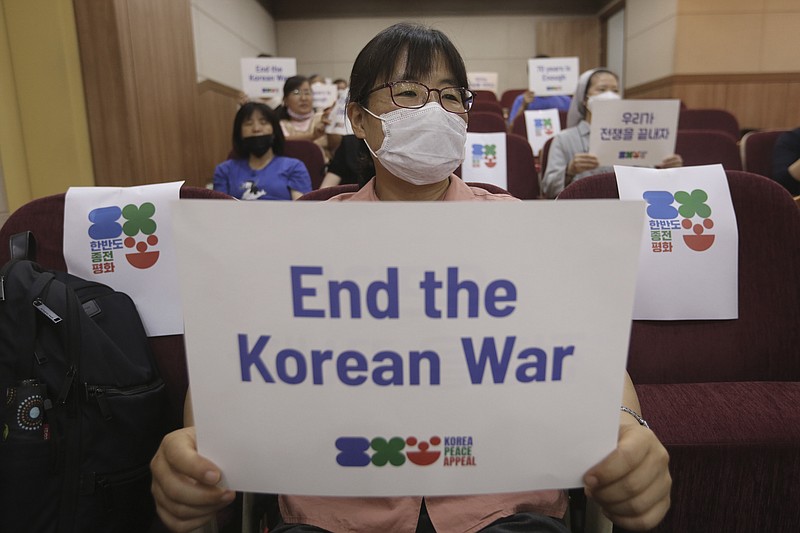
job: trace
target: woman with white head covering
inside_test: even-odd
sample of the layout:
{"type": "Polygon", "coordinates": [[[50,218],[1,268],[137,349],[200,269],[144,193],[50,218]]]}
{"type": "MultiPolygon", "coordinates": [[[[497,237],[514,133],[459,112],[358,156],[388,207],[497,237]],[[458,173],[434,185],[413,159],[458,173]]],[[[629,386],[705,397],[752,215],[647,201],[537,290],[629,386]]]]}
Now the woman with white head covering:
{"type": "MultiPolygon", "coordinates": [[[[601,167],[596,156],[589,152],[589,144],[591,116],[591,109],[595,101],[620,99],[619,79],[615,74],[604,66],[581,73],[567,116],[567,128],[554,137],[549,150],[547,166],[543,171],[542,191],[549,198],[555,198],[569,183],[590,175],[613,171],[611,167],[601,167]]],[[[666,168],[682,166],[682,158],[674,153],[663,161],[657,168],[666,168]]]]}

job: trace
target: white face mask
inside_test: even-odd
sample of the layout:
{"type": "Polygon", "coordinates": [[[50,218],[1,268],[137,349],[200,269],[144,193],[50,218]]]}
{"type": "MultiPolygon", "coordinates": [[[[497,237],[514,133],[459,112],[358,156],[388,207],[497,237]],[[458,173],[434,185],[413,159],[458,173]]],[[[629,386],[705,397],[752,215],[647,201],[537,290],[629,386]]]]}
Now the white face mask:
{"type": "Polygon", "coordinates": [[[414,185],[425,185],[440,182],[449,176],[463,161],[465,153],[466,131],[466,122],[459,116],[445,110],[437,102],[430,102],[420,109],[400,108],[379,116],[364,108],[365,111],[382,122],[384,137],[381,147],[375,151],[366,143],[372,155],[378,159],[382,166],[394,175],[414,185]]]}
{"type": "Polygon", "coordinates": [[[620,100],[621,96],[617,93],[612,91],[605,91],[595,95],[590,96],[587,100],[587,109],[591,112],[593,111],[592,107],[593,107],[594,102],[601,101],[620,100]]]}

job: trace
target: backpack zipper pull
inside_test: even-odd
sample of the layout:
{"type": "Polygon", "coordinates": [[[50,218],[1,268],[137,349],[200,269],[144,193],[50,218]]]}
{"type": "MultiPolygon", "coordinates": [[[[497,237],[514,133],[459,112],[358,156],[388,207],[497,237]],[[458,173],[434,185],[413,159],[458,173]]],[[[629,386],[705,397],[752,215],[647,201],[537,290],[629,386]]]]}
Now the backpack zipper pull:
{"type": "Polygon", "coordinates": [[[66,402],[77,370],[75,366],[71,365],[68,370],[63,384],[60,391],[57,401],[58,405],[64,405],[66,402]]]}
{"type": "Polygon", "coordinates": [[[92,397],[96,401],[102,415],[105,420],[112,420],[112,415],[111,410],[109,406],[108,401],[105,395],[105,391],[102,387],[94,386],[87,386],[86,395],[87,393],[87,399],[92,397]]]}
{"type": "Polygon", "coordinates": [[[62,318],[45,304],[41,299],[37,298],[33,302],[33,306],[38,310],[46,317],[50,320],[55,324],[56,324],[62,321],[62,318]]]}
{"type": "Polygon", "coordinates": [[[5,301],[5,291],[4,287],[5,277],[4,275],[0,275],[0,301],[5,301]]]}

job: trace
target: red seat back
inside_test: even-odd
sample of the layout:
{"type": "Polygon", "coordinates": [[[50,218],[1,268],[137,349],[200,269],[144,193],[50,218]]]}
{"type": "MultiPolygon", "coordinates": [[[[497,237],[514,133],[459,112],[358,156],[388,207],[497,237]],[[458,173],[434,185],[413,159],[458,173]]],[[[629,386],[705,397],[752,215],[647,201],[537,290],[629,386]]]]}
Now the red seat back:
{"type": "Polygon", "coordinates": [[[313,190],[317,189],[321,184],[324,177],[325,169],[325,164],[324,155],[319,145],[311,141],[303,140],[286,140],[284,148],[284,155],[293,158],[298,159],[304,163],[309,173],[313,190]]]}

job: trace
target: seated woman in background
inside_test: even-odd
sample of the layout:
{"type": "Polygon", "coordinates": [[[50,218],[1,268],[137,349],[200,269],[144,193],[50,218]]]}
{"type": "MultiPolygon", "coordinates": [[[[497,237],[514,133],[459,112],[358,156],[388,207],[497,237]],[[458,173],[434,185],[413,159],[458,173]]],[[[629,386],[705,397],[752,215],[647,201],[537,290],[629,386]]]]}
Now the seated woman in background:
{"type": "MultiPolygon", "coordinates": [[[[617,100],[621,98],[619,94],[619,83],[617,75],[605,68],[597,68],[585,72],[581,75],[568,113],[567,128],[554,137],[548,153],[547,167],[543,169],[542,192],[549,198],[554,198],[571,182],[590,175],[614,171],[610,166],[601,167],[596,156],[589,153],[591,110],[593,103],[600,100],[617,100]]],[[[676,154],[672,154],[661,162],[656,168],[669,168],[682,166],[682,158],[676,154]]]]}
{"type": "Polygon", "coordinates": [[[234,120],[232,137],[234,158],[227,160],[216,167],[213,179],[213,188],[243,200],[293,200],[310,191],[312,187],[309,174],[304,164],[299,160],[283,156],[284,138],[275,112],[266,105],[259,102],[247,102],[239,109],[234,120]]]}
{"type": "Polygon", "coordinates": [[[794,196],[800,195],[800,128],[795,129],[784,133],[777,139],[773,149],[773,179],[782,185],[794,196]]]}
{"type": "Polygon", "coordinates": [[[374,165],[364,142],[353,134],[342,136],[341,142],[328,166],[327,172],[319,188],[350,184],[357,184],[362,185],[374,175],[374,165]]]}
{"type": "Polygon", "coordinates": [[[326,164],[330,159],[332,153],[338,147],[340,135],[326,134],[325,130],[329,122],[326,116],[326,112],[315,112],[313,106],[313,94],[309,80],[303,76],[294,76],[287,79],[284,85],[284,96],[283,105],[278,110],[281,129],[286,140],[309,140],[319,145],[323,152],[326,164]]]}
{"type": "MultiPolygon", "coordinates": [[[[507,124],[510,131],[516,118],[526,110],[532,110],[557,109],[560,111],[568,111],[572,100],[571,96],[567,95],[562,95],[536,96],[532,90],[527,90],[518,96],[514,100],[508,116],[507,124]]],[[[547,55],[542,54],[535,56],[535,59],[551,57],[547,55]]]]}

